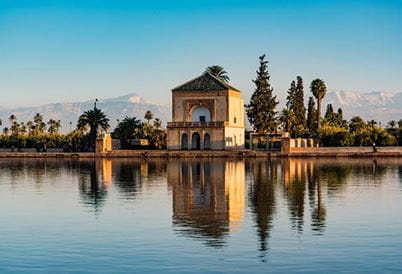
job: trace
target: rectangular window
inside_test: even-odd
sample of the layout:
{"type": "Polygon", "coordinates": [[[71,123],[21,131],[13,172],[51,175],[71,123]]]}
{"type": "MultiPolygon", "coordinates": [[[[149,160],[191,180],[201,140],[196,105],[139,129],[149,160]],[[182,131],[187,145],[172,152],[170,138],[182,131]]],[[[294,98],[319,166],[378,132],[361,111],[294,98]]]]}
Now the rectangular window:
{"type": "Polygon", "coordinates": [[[234,123],[238,122],[237,121],[236,117],[234,117],[234,123]]]}
{"type": "Polygon", "coordinates": [[[199,116],[199,121],[201,122],[205,122],[206,121],[206,117],[204,116],[199,116]]]}

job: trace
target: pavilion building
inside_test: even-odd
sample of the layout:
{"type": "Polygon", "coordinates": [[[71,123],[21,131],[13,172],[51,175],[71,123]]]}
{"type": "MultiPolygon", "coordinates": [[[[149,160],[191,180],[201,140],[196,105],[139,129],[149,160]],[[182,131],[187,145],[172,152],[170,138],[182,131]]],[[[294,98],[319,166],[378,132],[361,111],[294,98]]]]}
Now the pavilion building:
{"type": "Polygon", "coordinates": [[[244,148],[245,131],[244,122],[244,102],[241,96],[241,92],[218,78],[208,73],[204,74],[177,87],[172,90],[172,122],[169,122],[167,128],[167,148],[170,150],[214,150],[237,149],[244,148]]]}

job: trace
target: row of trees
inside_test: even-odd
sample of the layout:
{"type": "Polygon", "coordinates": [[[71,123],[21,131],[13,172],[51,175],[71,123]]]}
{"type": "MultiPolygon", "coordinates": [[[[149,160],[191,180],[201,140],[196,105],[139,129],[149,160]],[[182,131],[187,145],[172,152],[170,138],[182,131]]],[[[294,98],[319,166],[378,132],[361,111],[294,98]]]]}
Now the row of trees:
{"type": "Polygon", "coordinates": [[[166,147],[166,131],[162,127],[162,121],[158,118],[154,118],[152,112],[147,111],[144,117],[147,122],[142,122],[135,117],[126,117],[121,121],[120,121],[115,129],[112,134],[112,138],[120,139],[122,148],[133,148],[138,147],[138,144],[132,141],[144,139],[148,141],[148,146],[151,148],[162,149],[160,148],[166,147]]]}
{"type": "MultiPolygon", "coordinates": [[[[59,133],[61,126],[60,120],[51,119],[47,122],[44,122],[42,115],[38,113],[34,116],[33,121],[23,122],[18,122],[17,117],[12,114],[9,118],[10,127],[5,127],[0,137],[0,147],[20,149],[25,148],[35,148],[39,150],[50,148],[62,148],[66,151],[93,151],[95,147],[95,143],[96,139],[102,132],[106,132],[110,127],[109,120],[103,112],[95,106],[94,109],[86,111],[79,117],[76,128],[68,134],[63,134],[59,133]]],[[[149,143],[148,148],[162,148],[166,146],[166,133],[161,127],[161,121],[157,118],[153,119],[153,115],[151,111],[147,111],[144,117],[147,122],[142,122],[134,117],[126,117],[118,125],[112,134],[114,138],[120,138],[123,148],[130,148],[129,139],[147,139],[149,143]]],[[[2,122],[0,119],[0,126],[2,122]]]]}
{"type": "Polygon", "coordinates": [[[392,120],[385,129],[381,128],[377,122],[373,121],[366,122],[359,116],[353,117],[350,121],[346,121],[343,117],[342,108],[334,112],[332,105],[328,105],[324,118],[321,114],[323,100],[327,92],[327,88],[325,82],[321,79],[316,79],[311,82],[310,87],[311,96],[309,96],[307,108],[305,106],[304,97],[305,99],[303,79],[299,75],[295,80],[291,82],[287,95],[286,107],[279,113],[276,110],[278,103],[277,97],[273,93],[273,89],[270,84],[270,76],[268,72],[268,61],[265,60],[265,55],[259,56],[259,66],[256,79],[254,80],[255,88],[250,101],[246,108],[248,120],[253,127],[256,133],[263,135],[271,134],[280,130],[289,132],[292,137],[302,137],[315,138],[321,145],[328,146],[365,146],[374,144],[381,145],[394,145],[398,144],[402,145],[402,119],[398,124],[392,120]]]}

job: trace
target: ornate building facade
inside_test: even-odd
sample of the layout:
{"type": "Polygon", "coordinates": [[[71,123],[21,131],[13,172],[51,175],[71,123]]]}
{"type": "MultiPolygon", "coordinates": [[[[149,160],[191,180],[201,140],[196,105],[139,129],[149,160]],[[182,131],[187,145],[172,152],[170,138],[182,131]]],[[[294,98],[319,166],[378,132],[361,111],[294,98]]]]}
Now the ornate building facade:
{"type": "Polygon", "coordinates": [[[240,149],[244,147],[245,132],[244,123],[244,103],[240,91],[217,78],[207,73],[202,75],[184,84],[177,87],[172,90],[172,122],[169,122],[167,128],[167,139],[168,149],[173,150],[186,150],[190,149],[199,150],[209,150],[240,149]]]}

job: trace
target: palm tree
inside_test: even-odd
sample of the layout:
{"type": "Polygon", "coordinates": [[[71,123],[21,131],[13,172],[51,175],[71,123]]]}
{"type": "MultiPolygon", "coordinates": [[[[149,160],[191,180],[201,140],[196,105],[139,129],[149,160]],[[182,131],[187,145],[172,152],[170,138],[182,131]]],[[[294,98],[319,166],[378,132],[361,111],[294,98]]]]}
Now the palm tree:
{"type": "Polygon", "coordinates": [[[10,128],[11,130],[12,135],[17,136],[19,132],[20,128],[20,125],[15,119],[10,128]]]}
{"type": "Polygon", "coordinates": [[[230,78],[228,77],[227,73],[224,69],[224,68],[218,65],[214,65],[206,68],[205,73],[208,73],[224,82],[229,82],[230,78]]]}
{"type": "Polygon", "coordinates": [[[397,122],[394,120],[390,120],[392,121],[388,122],[388,127],[392,129],[394,129],[396,126],[397,122]]]}
{"type": "Polygon", "coordinates": [[[9,118],[8,118],[10,122],[10,124],[12,124],[17,120],[15,115],[13,114],[11,114],[9,118]]]}
{"type": "Polygon", "coordinates": [[[26,134],[27,130],[26,126],[24,122],[21,122],[19,129],[19,133],[23,135],[24,135],[26,134]]]}
{"type": "Polygon", "coordinates": [[[280,114],[279,119],[283,126],[286,132],[290,132],[291,130],[291,128],[295,120],[295,116],[293,112],[293,111],[288,108],[284,108],[280,114]]]}
{"type": "Polygon", "coordinates": [[[61,126],[61,124],[60,120],[58,120],[50,119],[48,123],[47,124],[49,125],[48,132],[51,134],[57,134],[61,126]]]}
{"type": "Polygon", "coordinates": [[[119,122],[113,133],[113,137],[121,140],[122,146],[123,147],[129,147],[129,143],[128,140],[133,138],[135,131],[139,129],[141,126],[141,121],[139,120],[135,117],[130,117],[126,116],[123,120],[119,122]]]}
{"type": "Polygon", "coordinates": [[[320,127],[321,109],[321,105],[322,101],[326,94],[327,89],[324,81],[320,79],[316,79],[312,81],[310,88],[313,95],[316,99],[317,103],[317,129],[321,128],[320,127]]]}
{"type": "Polygon", "coordinates": [[[40,113],[36,113],[34,117],[34,123],[39,124],[43,121],[43,117],[40,113]]]}
{"type": "Polygon", "coordinates": [[[149,125],[151,119],[152,121],[153,117],[153,113],[149,110],[147,110],[144,116],[144,117],[147,121],[148,125],[149,125]]]}
{"type": "Polygon", "coordinates": [[[34,128],[34,125],[32,121],[28,121],[26,124],[26,125],[28,129],[28,134],[30,134],[34,128]]]}
{"type": "Polygon", "coordinates": [[[46,125],[43,121],[43,117],[40,113],[36,113],[33,120],[34,120],[35,126],[34,124],[34,129],[36,133],[43,133],[46,129],[46,125]]]}
{"type": "Polygon", "coordinates": [[[154,123],[154,128],[158,130],[160,129],[162,125],[162,121],[158,118],[155,118],[154,123]]]}
{"type": "Polygon", "coordinates": [[[110,126],[109,124],[109,120],[106,116],[100,109],[96,108],[92,109],[94,110],[90,110],[86,111],[79,117],[77,127],[79,129],[84,129],[88,126],[90,130],[89,133],[89,139],[90,143],[94,148],[99,128],[100,129],[102,129],[106,131],[110,126]]]}

